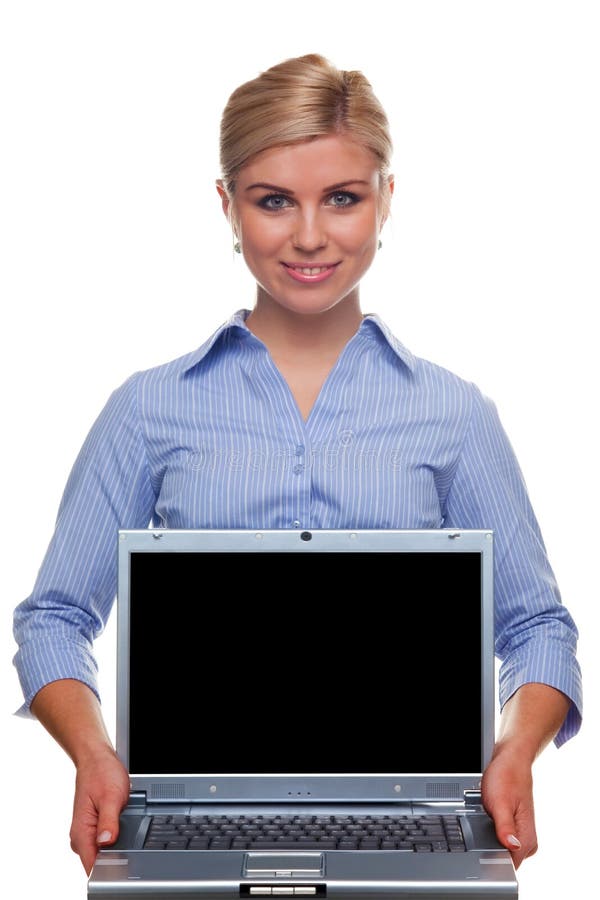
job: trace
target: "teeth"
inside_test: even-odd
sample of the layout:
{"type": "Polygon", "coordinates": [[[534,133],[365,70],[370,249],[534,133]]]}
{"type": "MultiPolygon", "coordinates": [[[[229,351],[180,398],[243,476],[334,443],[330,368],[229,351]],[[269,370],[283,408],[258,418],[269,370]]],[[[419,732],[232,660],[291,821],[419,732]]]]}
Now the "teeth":
{"type": "Polygon", "coordinates": [[[292,267],[297,271],[305,275],[315,275],[320,273],[326,271],[328,267],[292,267]]]}

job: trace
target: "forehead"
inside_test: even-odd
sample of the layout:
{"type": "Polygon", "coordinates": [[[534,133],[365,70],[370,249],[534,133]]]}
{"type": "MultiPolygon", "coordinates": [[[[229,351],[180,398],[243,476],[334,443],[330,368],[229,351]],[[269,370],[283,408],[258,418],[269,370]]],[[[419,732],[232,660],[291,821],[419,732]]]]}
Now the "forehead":
{"type": "Polygon", "coordinates": [[[330,135],[291,145],[274,147],[257,154],[240,170],[237,181],[240,187],[249,185],[255,182],[267,182],[292,188],[296,187],[325,186],[355,180],[360,180],[375,184],[377,180],[379,169],[378,161],[371,151],[350,138],[339,135],[330,135]]]}

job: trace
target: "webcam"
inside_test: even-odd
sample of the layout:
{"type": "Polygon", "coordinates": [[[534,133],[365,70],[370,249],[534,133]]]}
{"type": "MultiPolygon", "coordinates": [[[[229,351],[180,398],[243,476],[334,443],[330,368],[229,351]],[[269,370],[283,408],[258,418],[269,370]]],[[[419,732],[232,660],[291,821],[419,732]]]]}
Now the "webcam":
{"type": "Polygon", "coordinates": [[[304,531],[300,533],[300,536],[301,540],[306,541],[310,541],[312,538],[312,533],[308,531],[304,531]]]}

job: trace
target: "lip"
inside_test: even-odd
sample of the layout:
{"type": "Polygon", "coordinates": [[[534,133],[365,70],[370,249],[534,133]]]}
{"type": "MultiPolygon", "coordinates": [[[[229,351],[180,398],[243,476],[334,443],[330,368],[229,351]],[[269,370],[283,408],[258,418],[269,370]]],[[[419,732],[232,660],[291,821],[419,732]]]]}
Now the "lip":
{"type": "Polygon", "coordinates": [[[296,264],[282,263],[291,278],[301,283],[312,284],[322,282],[331,276],[340,263],[326,263],[296,264]],[[307,274],[301,271],[301,269],[319,269],[320,271],[313,274],[307,274]]]}

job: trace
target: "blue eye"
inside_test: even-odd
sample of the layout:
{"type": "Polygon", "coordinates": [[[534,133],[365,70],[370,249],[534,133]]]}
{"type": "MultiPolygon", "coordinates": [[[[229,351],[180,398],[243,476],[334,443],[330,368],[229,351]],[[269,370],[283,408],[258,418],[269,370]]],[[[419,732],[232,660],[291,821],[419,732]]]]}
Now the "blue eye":
{"type": "Polygon", "coordinates": [[[345,191],[337,191],[332,194],[329,199],[332,201],[334,206],[340,208],[351,206],[358,202],[359,198],[356,194],[345,191]]]}
{"type": "Polygon", "coordinates": [[[269,210],[279,210],[285,208],[289,202],[285,196],[280,194],[270,194],[260,199],[259,206],[269,210]]]}

